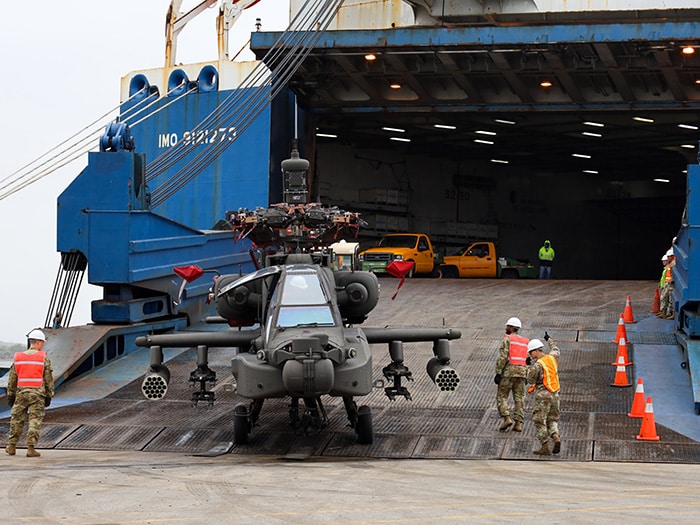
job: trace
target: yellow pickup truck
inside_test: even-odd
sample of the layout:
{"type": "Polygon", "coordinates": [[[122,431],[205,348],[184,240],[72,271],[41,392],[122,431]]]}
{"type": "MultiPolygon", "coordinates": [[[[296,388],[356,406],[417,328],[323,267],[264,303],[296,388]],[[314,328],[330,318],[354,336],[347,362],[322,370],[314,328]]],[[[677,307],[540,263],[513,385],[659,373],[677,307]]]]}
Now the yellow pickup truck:
{"type": "Polygon", "coordinates": [[[496,248],[493,242],[479,241],[459,249],[456,254],[444,257],[444,261],[439,268],[439,273],[442,278],[493,278],[497,277],[504,278],[536,278],[538,271],[536,267],[526,261],[497,256],[496,248]]]}
{"type": "Polygon", "coordinates": [[[386,234],[380,241],[376,247],[368,249],[360,253],[361,270],[376,273],[385,273],[387,265],[394,260],[400,260],[413,262],[414,266],[407,275],[408,278],[418,274],[437,276],[437,269],[441,261],[428,236],[420,233],[397,233],[393,234],[386,234]]]}

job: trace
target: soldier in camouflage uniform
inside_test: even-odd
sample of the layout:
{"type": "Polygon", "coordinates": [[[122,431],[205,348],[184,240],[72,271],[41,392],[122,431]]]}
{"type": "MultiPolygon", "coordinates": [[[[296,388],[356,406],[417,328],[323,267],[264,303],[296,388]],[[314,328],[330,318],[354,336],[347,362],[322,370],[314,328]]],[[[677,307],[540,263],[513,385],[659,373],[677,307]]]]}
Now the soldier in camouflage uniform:
{"type": "Polygon", "coordinates": [[[41,455],[35,448],[38,442],[46,406],[49,406],[54,393],[54,385],[51,362],[43,350],[46,339],[45,334],[40,330],[32,330],[28,335],[29,348],[25,351],[16,353],[8,378],[7,395],[8,403],[12,407],[10,429],[6,454],[15,455],[16,451],[16,446],[23,432],[27,413],[29,422],[27,436],[27,457],[37,457],[41,455]]]}
{"type": "Polygon", "coordinates": [[[504,419],[498,431],[505,432],[512,424],[514,432],[521,432],[524,414],[523,410],[526,380],[527,339],[517,334],[522,325],[520,320],[516,317],[511,317],[506,323],[506,333],[502,339],[496,364],[494,382],[498,385],[496,401],[499,415],[504,419]],[[508,399],[511,393],[513,397],[513,418],[511,419],[508,404],[508,399]]]}
{"type": "Polygon", "coordinates": [[[536,435],[541,445],[539,449],[532,452],[537,455],[548,455],[552,453],[556,454],[560,452],[561,443],[558,426],[560,411],[558,365],[560,351],[546,331],[545,338],[549,346],[549,353],[545,353],[543,343],[538,339],[532,339],[528,344],[528,360],[527,381],[532,385],[527,392],[535,392],[535,401],[533,411],[533,421],[535,425],[536,435]],[[549,437],[554,441],[551,453],[549,447],[549,437]]]}

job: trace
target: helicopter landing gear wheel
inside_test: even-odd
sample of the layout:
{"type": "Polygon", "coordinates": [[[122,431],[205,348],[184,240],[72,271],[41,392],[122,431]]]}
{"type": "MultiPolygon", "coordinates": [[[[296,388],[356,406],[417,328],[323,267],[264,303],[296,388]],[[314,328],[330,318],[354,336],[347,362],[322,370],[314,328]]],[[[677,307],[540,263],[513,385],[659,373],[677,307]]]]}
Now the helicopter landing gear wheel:
{"type": "Polygon", "coordinates": [[[233,418],[233,424],[234,444],[245,444],[248,442],[249,432],[249,421],[248,410],[245,405],[240,404],[235,407],[233,418]]]}
{"type": "Polygon", "coordinates": [[[358,408],[356,426],[357,442],[360,444],[371,444],[373,441],[373,437],[372,416],[370,406],[363,405],[358,408]]]}

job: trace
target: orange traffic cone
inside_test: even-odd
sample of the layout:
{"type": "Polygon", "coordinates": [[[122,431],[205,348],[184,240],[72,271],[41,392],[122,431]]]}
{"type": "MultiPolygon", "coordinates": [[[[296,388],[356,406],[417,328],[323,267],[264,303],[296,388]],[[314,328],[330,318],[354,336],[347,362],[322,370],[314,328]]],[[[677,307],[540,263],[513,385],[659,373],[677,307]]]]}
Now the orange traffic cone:
{"type": "Polygon", "coordinates": [[[658,286],[655,290],[655,294],[651,311],[651,313],[658,313],[660,310],[660,296],[658,286]]]}
{"type": "Polygon", "coordinates": [[[611,341],[618,344],[620,340],[623,336],[626,340],[627,339],[626,328],[624,322],[623,314],[620,314],[617,328],[617,332],[615,337],[616,338],[611,341]]]}
{"type": "Polygon", "coordinates": [[[631,300],[630,296],[627,296],[625,310],[624,308],[623,317],[625,323],[635,323],[638,322],[634,319],[631,304],[631,300]]]}
{"type": "Polygon", "coordinates": [[[641,377],[638,380],[634,397],[632,405],[631,410],[627,415],[632,418],[640,418],[644,417],[645,403],[643,381],[641,377]]]}
{"type": "Polygon", "coordinates": [[[628,381],[626,371],[626,367],[624,364],[624,359],[621,355],[618,360],[614,382],[611,386],[620,387],[628,387],[632,385],[628,381]]]}
{"type": "Polygon", "coordinates": [[[640,432],[641,433],[635,437],[638,440],[658,441],[660,439],[656,432],[652,401],[651,395],[647,400],[640,432]]]}
{"type": "Polygon", "coordinates": [[[614,366],[620,365],[620,359],[622,359],[624,366],[629,366],[633,364],[629,359],[625,337],[621,337],[618,346],[618,351],[615,360],[612,364],[614,366]]]}

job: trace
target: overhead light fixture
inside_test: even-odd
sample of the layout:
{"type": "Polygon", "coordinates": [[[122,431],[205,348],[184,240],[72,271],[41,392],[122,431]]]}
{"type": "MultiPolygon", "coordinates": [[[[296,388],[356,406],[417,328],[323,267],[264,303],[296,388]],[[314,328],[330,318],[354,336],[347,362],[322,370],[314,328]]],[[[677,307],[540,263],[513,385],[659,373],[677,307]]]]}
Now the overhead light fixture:
{"type": "Polygon", "coordinates": [[[670,180],[668,179],[658,178],[654,178],[653,181],[655,182],[666,183],[670,183],[670,180]]]}
{"type": "Polygon", "coordinates": [[[584,125],[596,127],[602,127],[606,126],[602,123],[591,121],[587,121],[583,122],[584,125]]]}
{"type": "Polygon", "coordinates": [[[392,82],[389,86],[391,89],[396,90],[401,89],[401,84],[397,82],[392,82]]]}
{"type": "Polygon", "coordinates": [[[634,118],[633,116],[633,120],[646,123],[653,123],[654,121],[653,119],[649,119],[649,118],[635,116],[634,118]]]}
{"type": "Polygon", "coordinates": [[[491,159],[490,162],[494,163],[509,164],[509,161],[500,159],[491,159]]]}
{"type": "Polygon", "coordinates": [[[542,80],[539,85],[543,88],[549,88],[553,85],[551,81],[547,80],[542,80]]]}
{"type": "Polygon", "coordinates": [[[682,144],[681,146],[682,148],[693,149],[695,148],[695,145],[691,144],[682,144]]]}
{"type": "Polygon", "coordinates": [[[582,135],[587,136],[599,138],[602,137],[602,134],[590,132],[585,131],[581,133],[582,135]]]}
{"type": "Polygon", "coordinates": [[[323,133],[316,133],[317,138],[318,137],[329,138],[337,138],[339,137],[335,134],[323,133]]]}
{"type": "Polygon", "coordinates": [[[589,159],[591,158],[591,155],[574,153],[574,154],[571,155],[574,157],[589,159]]]}
{"type": "Polygon", "coordinates": [[[584,170],[581,172],[588,174],[598,174],[599,172],[595,170],[584,170]]]}
{"type": "Polygon", "coordinates": [[[498,133],[484,130],[476,130],[475,133],[478,134],[492,136],[498,135],[496,134],[498,133]]]}
{"type": "Polygon", "coordinates": [[[681,128],[693,130],[698,130],[699,128],[698,126],[686,124],[678,124],[678,127],[681,128]]]}
{"type": "Polygon", "coordinates": [[[405,130],[400,128],[386,127],[382,127],[382,130],[393,132],[401,133],[405,133],[405,130]]]}
{"type": "Polygon", "coordinates": [[[378,58],[377,57],[374,53],[369,53],[364,56],[364,59],[369,62],[374,61],[378,58]]]}
{"type": "Polygon", "coordinates": [[[411,139],[402,137],[390,137],[390,140],[404,142],[411,142],[411,139]]]}
{"type": "Polygon", "coordinates": [[[456,130],[456,126],[440,124],[434,124],[434,126],[435,128],[451,130],[456,130]]]}
{"type": "Polygon", "coordinates": [[[474,142],[488,145],[492,145],[495,143],[492,141],[485,140],[479,139],[474,139],[474,142]]]}
{"type": "Polygon", "coordinates": [[[699,77],[695,79],[694,82],[696,85],[700,85],[700,77],[699,77]]]}
{"type": "Polygon", "coordinates": [[[686,55],[690,55],[695,53],[695,51],[694,47],[690,46],[686,46],[682,48],[682,53],[686,55]]]}
{"type": "Polygon", "coordinates": [[[507,120],[501,119],[495,119],[494,121],[498,123],[510,125],[514,125],[517,123],[514,121],[507,120]]]}

